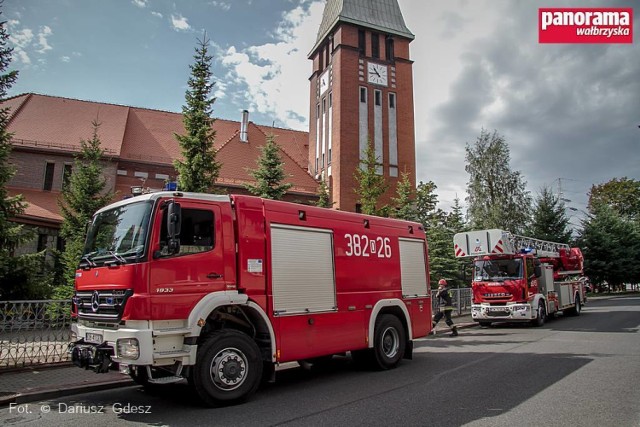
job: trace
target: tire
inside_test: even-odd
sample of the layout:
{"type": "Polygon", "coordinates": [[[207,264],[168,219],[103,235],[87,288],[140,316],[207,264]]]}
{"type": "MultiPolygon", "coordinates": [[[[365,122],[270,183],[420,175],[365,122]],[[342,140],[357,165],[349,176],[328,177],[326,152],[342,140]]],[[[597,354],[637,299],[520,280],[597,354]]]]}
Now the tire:
{"type": "Polygon", "coordinates": [[[478,322],[481,327],[490,327],[492,323],[493,322],[485,321],[481,321],[479,322],[478,322]]]}
{"type": "Polygon", "coordinates": [[[385,314],[377,318],[374,333],[374,345],[372,351],[372,357],[373,368],[377,370],[388,370],[396,367],[404,355],[406,344],[406,336],[404,328],[401,322],[395,315],[385,314]]]}
{"type": "Polygon", "coordinates": [[[540,327],[544,325],[546,318],[546,309],[543,301],[540,301],[538,305],[537,316],[537,318],[532,320],[532,324],[536,327],[540,327]]]}
{"type": "Polygon", "coordinates": [[[223,330],[212,333],[198,349],[196,364],[193,371],[193,383],[197,393],[207,406],[220,406],[238,403],[246,400],[257,390],[262,378],[263,364],[257,344],[245,334],[234,330],[223,330]]]}
{"type": "Polygon", "coordinates": [[[581,302],[580,298],[577,294],[575,297],[575,305],[572,309],[567,310],[569,315],[574,316],[579,316],[581,312],[581,302]]]}

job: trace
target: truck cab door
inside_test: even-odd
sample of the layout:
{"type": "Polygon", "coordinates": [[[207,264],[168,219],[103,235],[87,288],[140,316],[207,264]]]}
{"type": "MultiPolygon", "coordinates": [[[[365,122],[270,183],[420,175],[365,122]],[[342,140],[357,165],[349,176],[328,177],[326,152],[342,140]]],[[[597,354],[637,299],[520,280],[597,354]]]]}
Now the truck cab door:
{"type": "Polygon", "coordinates": [[[234,281],[225,262],[229,255],[224,239],[223,208],[220,204],[211,202],[177,199],[176,203],[180,203],[180,232],[171,246],[167,230],[167,208],[161,204],[154,219],[154,231],[151,244],[153,259],[150,264],[149,287],[152,319],[186,319],[193,306],[205,295],[212,292],[226,290],[234,281]]]}

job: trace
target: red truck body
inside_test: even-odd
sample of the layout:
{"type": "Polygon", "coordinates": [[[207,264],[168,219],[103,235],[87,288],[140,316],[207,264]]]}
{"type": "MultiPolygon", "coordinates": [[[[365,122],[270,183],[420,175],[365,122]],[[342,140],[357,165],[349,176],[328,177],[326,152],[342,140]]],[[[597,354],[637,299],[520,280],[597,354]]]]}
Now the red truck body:
{"type": "Polygon", "coordinates": [[[473,257],[472,302],[472,319],[484,326],[499,322],[530,322],[538,327],[545,323],[546,318],[562,311],[575,315],[579,314],[582,306],[586,301],[583,271],[583,258],[579,248],[571,248],[567,245],[514,235],[502,230],[492,229],[459,233],[454,236],[454,248],[456,257],[473,257]]]}
{"type": "Polygon", "coordinates": [[[76,364],[103,372],[114,362],[141,384],[167,383],[188,377],[204,401],[211,404],[246,399],[257,387],[260,378],[278,364],[291,361],[314,361],[350,351],[355,358],[383,370],[395,367],[402,357],[411,358],[412,340],[429,334],[431,326],[431,303],[428,283],[427,242],[420,224],[244,196],[218,196],[190,193],[160,192],[124,200],[97,211],[89,231],[84,256],[76,275],[76,295],[74,299],[78,321],[72,328],[78,339],[71,348],[76,364]]]}

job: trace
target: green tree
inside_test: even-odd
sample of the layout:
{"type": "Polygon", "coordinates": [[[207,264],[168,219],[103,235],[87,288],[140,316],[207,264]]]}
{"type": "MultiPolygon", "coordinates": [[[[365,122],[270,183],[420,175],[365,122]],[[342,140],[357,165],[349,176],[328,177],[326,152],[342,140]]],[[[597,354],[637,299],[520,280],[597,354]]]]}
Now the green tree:
{"type": "Polygon", "coordinates": [[[468,217],[472,228],[481,229],[499,228],[516,233],[520,233],[528,222],[528,215],[531,204],[531,197],[525,188],[526,184],[519,171],[512,171],[509,164],[510,154],[508,146],[504,138],[495,131],[491,134],[483,129],[475,144],[466,146],[466,164],[465,169],[470,176],[467,186],[468,217]]]}
{"type": "Polygon", "coordinates": [[[569,226],[569,219],[566,214],[565,207],[558,197],[553,193],[549,187],[543,187],[540,192],[534,203],[535,206],[533,211],[532,222],[525,228],[525,235],[534,238],[561,243],[569,243],[573,234],[569,226]]]}
{"type": "Polygon", "coordinates": [[[317,207],[331,208],[333,204],[330,200],[329,188],[328,187],[325,179],[323,178],[320,183],[317,194],[318,198],[315,204],[317,207]]]}
{"type": "Polygon", "coordinates": [[[370,140],[364,152],[364,159],[360,159],[360,166],[356,171],[354,176],[357,186],[354,190],[358,198],[358,202],[361,207],[361,212],[365,214],[381,216],[387,216],[389,209],[386,205],[379,208],[377,206],[379,199],[388,189],[388,185],[381,173],[378,173],[380,167],[373,145],[370,140]]]}
{"type": "MultiPolygon", "coordinates": [[[[33,230],[15,222],[14,219],[25,212],[27,205],[22,195],[8,195],[7,186],[15,173],[15,169],[10,163],[9,159],[12,149],[11,141],[13,136],[7,129],[11,112],[9,108],[0,108],[0,299],[6,300],[15,299],[26,299],[47,297],[49,291],[47,281],[41,276],[44,257],[43,253],[16,256],[14,252],[19,245],[28,241],[34,237],[33,230]]],[[[5,100],[9,89],[17,81],[18,71],[7,71],[12,59],[13,49],[8,46],[9,36],[6,29],[6,21],[1,21],[0,26],[0,103],[5,100]]]]}
{"type": "Polygon", "coordinates": [[[631,219],[640,220],[640,181],[624,177],[622,178],[615,178],[603,184],[592,186],[589,196],[589,208],[592,212],[600,205],[608,205],[621,215],[631,219]]]}
{"type": "Polygon", "coordinates": [[[184,191],[197,192],[212,192],[219,174],[221,165],[216,159],[216,152],[214,148],[215,132],[211,127],[215,121],[212,117],[212,108],[216,99],[210,96],[214,83],[212,83],[211,62],[212,58],[208,53],[208,40],[205,33],[203,39],[198,41],[198,45],[195,50],[194,64],[190,65],[191,75],[188,80],[188,89],[185,96],[186,104],[182,109],[184,126],[186,134],[182,135],[174,134],[182,149],[183,160],[175,160],[174,165],[178,173],[179,188],[184,191]]]}
{"type": "Polygon", "coordinates": [[[610,206],[604,204],[595,208],[594,215],[583,221],[583,228],[579,233],[578,244],[582,251],[585,259],[584,267],[585,273],[597,285],[606,282],[614,288],[621,288],[623,283],[637,283],[640,276],[640,225],[636,222],[623,217],[610,206]]]}
{"type": "Polygon", "coordinates": [[[106,189],[107,183],[103,173],[103,167],[101,160],[104,154],[98,134],[100,124],[95,119],[92,123],[93,129],[91,140],[80,140],[81,150],[76,157],[68,184],[63,188],[59,202],[63,218],[61,230],[61,235],[65,240],[65,249],[62,255],[65,277],[64,283],[55,291],[58,298],[67,298],[72,295],[75,272],[81,258],[86,235],[86,226],[95,212],[110,203],[113,198],[114,194],[106,189]]]}
{"type": "Polygon", "coordinates": [[[403,172],[396,188],[396,197],[392,198],[393,207],[392,216],[399,219],[416,221],[417,213],[413,197],[413,189],[409,177],[409,173],[403,172]]]}
{"type": "Polygon", "coordinates": [[[255,185],[249,184],[243,185],[251,194],[268,199],[281,200],[289,189],[292,187],[292,183],[282,183],[287,176],[284,170],[284,164],[279,154],[280,150],[274,135],[269,135],[266,140],[266,144],[261,147],[261,155],[257,160],[257,168],[248,172],[256,181],[255,185]]]}
{"type": "Polygon", "coordinates": [[[428,230],[431,228],[442,224],[445,214],[442,210],[437,208],[438,203],[438,199],[435,193],[437,187],[435,183],[431,181],[425,182],[420,181],[416,189],[415,207],[416,213],[416,220],[424,225],[425,229],[428,230]]]}

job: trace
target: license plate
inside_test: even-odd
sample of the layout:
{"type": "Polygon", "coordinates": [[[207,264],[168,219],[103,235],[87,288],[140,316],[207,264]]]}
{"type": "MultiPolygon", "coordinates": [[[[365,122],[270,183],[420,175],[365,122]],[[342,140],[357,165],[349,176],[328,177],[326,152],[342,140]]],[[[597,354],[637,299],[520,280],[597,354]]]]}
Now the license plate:
{"type": "Polygon", "coordinates": [[[103,336],[102,334],[92,333],[87,333],[86,336],[85,341],[88,342],[100,344],[103,342],[103,336]]]}

